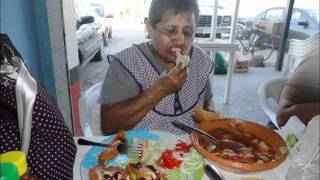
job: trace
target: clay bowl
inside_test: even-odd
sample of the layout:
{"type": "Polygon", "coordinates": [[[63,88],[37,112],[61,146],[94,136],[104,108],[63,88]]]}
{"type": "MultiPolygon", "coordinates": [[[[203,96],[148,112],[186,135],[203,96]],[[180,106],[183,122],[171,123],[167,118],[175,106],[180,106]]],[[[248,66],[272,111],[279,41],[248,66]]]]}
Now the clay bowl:
{"type": "Polygon", "coordinates": [[[274,168],[281,164],[287,157],[288,153],[286,144],[282,138],[275,132],[271,129],[255,123],[245,120],[236,119],[228,118],[224,118],[224,119],[212,121],[207,121],[202,123],[197,127],[207,132],[212,130],[216,128],[225,128],[237,126],[241,130],[243,130],[259,138],[264,141],[272,147],[276,152],[276,157],[274,161],[267,162],[263,163],[243,163],[230,160],[224,159],[207,151],[203,146],[206,141],[202,138],[206,138],[194,132],[191,135],[191,139],[194,146],[197,150],[199,152],[205,157],[219,167],[225,170],[237,173],[246,173],[266,170],[274,168]],[[284,154],[280,155],[279,148],[284,146],[286,151],[284,154]]]}

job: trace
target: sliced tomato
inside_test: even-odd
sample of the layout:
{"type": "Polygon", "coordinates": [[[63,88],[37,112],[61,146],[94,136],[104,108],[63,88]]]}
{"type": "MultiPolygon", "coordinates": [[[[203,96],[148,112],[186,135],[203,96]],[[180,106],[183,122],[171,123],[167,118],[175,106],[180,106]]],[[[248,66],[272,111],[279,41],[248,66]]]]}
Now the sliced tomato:
{"type": "Polygon", "coordinates": [[[157,162],[158,165],[164,168],[172,169],[178,167],[179,167],[182,162],[183,161],[176,159],[173,155],[174,150],[170,150],[166,149],[168,150],[163,151],[160,157],[157,162]]]}
{"type": "Polygon", "coordinates": [[[185,142],[179,140],[179,143],[176,144],[175,150],[178,151],[182,151],[184,153],[188,153],[189,152],[191,147],[192,147],[192,144],[188,144],[185,142]]]}

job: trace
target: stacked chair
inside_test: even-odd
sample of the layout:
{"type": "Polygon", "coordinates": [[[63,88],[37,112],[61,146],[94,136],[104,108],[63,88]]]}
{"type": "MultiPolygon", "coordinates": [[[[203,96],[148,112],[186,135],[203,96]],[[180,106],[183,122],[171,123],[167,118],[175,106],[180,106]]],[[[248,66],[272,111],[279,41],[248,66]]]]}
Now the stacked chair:
{"type": "Polygon", "coordinates": [[[286,76],[291,72],[293,72],[296,68],[304,59],[310,55],[310,53],[316,49],[319,49],[319,42],[320,34],[319,32],[314,35],[304,40],[300,40],[294,39],[290,40],[289,48],[288,53],[288,60],[285,68],[284,75],[285,76],[286,76]]]}

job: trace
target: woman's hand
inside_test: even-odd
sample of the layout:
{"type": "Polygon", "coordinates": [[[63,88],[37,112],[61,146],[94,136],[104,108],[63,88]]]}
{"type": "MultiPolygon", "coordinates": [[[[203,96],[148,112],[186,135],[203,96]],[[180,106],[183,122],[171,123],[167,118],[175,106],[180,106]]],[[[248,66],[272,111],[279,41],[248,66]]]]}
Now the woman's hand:
{"type": "Polygon", "coordinates": [[[315,116],[319,114],[320,114],[320,103],[318,102],[309,103],[297,104],[294,103],[286,100],[284,99],[280,99],[279,105],[279,109],[276,116],[278,125],[280,126],[284,126],[286,124],[290,117],[295,116],[297,116],[306,126],[310,120],[315,116]]]}
{"type": "Polygon", "coordinates": [[[179,65],[170,70],[169,72],[161,76],[160,77],[154,84],[152,88],[158,89],[159,93],[164,93],[164,96],[166,96],[173,93],[178,91],[182,88],[185,83],[187,79],[188,72],[187,71],[187,67],[182,68],[182,66],[180,63],[179,65]]]}

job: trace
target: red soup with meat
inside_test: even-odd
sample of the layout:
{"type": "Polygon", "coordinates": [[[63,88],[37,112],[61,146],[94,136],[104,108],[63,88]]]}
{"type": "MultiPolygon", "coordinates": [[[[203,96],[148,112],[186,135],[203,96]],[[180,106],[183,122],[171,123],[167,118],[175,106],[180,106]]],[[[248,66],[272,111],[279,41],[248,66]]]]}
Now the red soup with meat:
{"type": "Polygon", "coordinates": [[[215,145],[202,138],[202,143],[200,142],[205,149],[209,152],[214,154],[222,158],[243,163],[262,163],[271,161],[275,159],[275,150],[269,145],[265,142],[259,138],[250,133],[243,131],[235,127],[231,127],[233,128],[228,128],[224,129],[220,128],[214,129],[208,133],[215,137],[221,142],[217,145],[215,145]]]}

